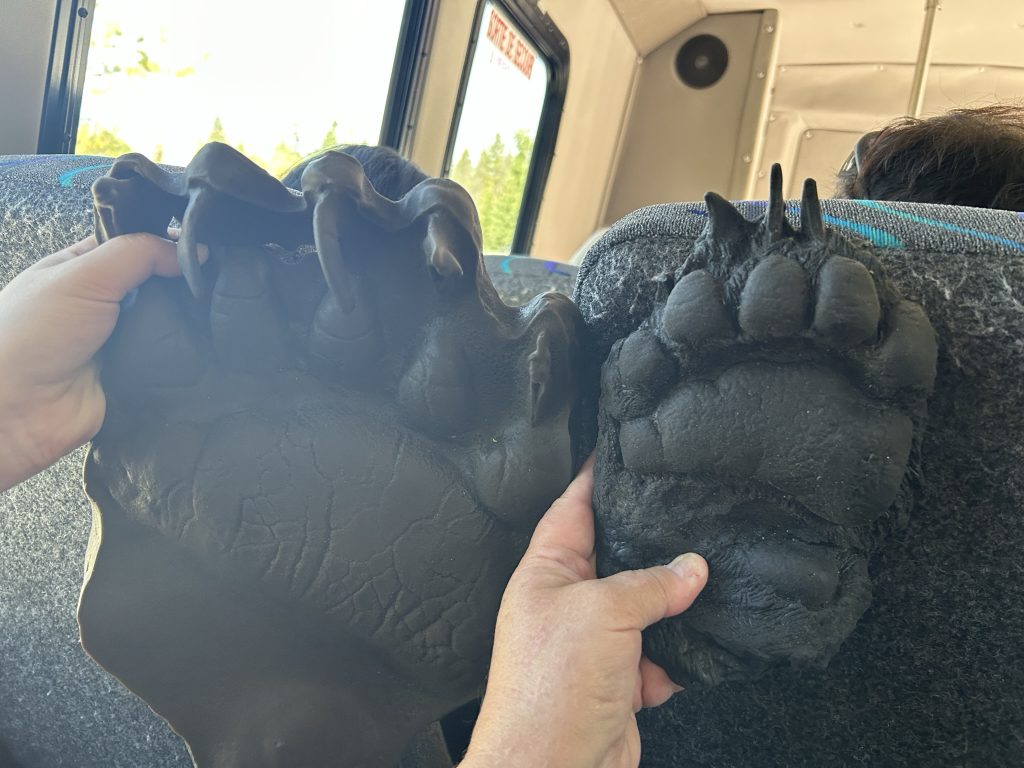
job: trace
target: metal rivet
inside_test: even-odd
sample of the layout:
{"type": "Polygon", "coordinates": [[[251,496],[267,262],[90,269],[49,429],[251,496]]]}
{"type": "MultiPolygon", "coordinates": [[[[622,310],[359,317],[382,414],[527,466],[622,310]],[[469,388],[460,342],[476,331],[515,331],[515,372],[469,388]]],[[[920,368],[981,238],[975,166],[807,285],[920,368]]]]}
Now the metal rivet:
{"type": "Polygon", "coordinates": [[[758,172],[757,176],[760,180],[761,179],[765,178],[766,175],[765,171],[762,170],[758,172]]]}
{"type": "Polygon", "coordinates": [[[762,71],[758,71],[756,74],[757,79],[764,79],[766,75],[766,73],[762,71]]]}
{"type": "Polygon", "coordinates": [[[775,122],[777,118],[775,114],[773,112],[771,115],[770,113],[769,118],[768,118],[770,122],[775,122]]]}
{"type": "Polygon", "coordinates": [[[749,154],[745,155],[742,157],[744,163],[750,163],[752,159],[750,155],[749,154]]]}
{"type": "Polygon", "coordinates": [[[809,140],[813,138],[813,132],[809,130],[805,132],[804,137],[805,139],[809,140]]]}
{"type": "Polygon", "coordinates": [[[768,34],[772,34],[775,30],[774,26],[770,24],[769,24],[764,27],[764,31],[768,34]]]}

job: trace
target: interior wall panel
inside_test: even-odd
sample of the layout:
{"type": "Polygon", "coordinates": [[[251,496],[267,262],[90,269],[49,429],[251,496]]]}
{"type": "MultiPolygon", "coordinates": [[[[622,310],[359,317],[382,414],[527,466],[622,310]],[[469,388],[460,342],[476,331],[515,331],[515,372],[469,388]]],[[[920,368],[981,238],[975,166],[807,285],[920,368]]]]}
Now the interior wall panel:
{"type": "Polygon", "coordinates": [[[546,0],[541,5],[568,40],[570,49],[569,79],[563,115],[530,255],[550,259],[567,260],[600,224],[606,188],[613,169],[637,67],[637,53],[612,7],[606,2],[581,2],[577,0],[546,0]]]}
{"type": "Polygon", "coordinates": [[[0,154],[31,154],[37,149],[56,4],[37,0],[1,0],[0,5],[0,102],[3,106],[0,122],[0,154]]]}
{"type": "Polygon", "coordinates": [[[703,4],[698,0],[608,0],[615,9],[632,42],[640,55],[645,56],[697,21],[705,15],[703,4]]]}
{"type": "Polygon", "coordinates": [[[729,194],[735,163],[751,162],[750,149],[740,147],[744,115],[752,79],[764,88],[765,78],[757,79],[753,70],[754,54],[762,24],[762,13],[720,15],[703,19],[650,54],[641,64],[636,95],[627,126],[625,138],[604,218],[607,225],[639,207],[664,202],[700,199],[707,190],[729,194]],[[696,89],[682,83],[675,70],[676,55],[682,43],[699,34],[712,34],[723,40],[729,51],[729,64],[720,81],[708,88],[696,89]]]}
{"type": "MultiPolygon", "coordinates": [[[[765,144],[753,196],[764,199],[768,191],[768,170],[774,161],[783,165],[787,197],[798,197],[803,176],[817,178],[822,195],[832,194],[835,173],[845,160],[860,135],[881,127],[904,113],[913,74],[912,65],[829,65],[780,67],[765,133],[765,144]]],[[[922,116],[940,114],[957,107],[973,107],[1005,101],[1024,103],[1024,68],[933,64],[928,78],[922,116]]]]}
{"type": "Polygon", "coordinates": [[[1024,66],[1024,3],[1019,0],[945,0],[937,14],[933,36],[933,61],[945,64],[957,64],[1020,67],[1024,66]]]}

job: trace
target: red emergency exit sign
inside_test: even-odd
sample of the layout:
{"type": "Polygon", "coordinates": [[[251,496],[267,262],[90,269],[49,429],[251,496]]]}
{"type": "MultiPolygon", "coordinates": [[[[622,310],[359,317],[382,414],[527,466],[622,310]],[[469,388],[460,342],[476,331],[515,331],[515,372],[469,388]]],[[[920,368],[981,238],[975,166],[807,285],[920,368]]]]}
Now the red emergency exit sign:
{"type": "Polygon", "coordinates": [[[487,37],[500,52],[520,71],[529,78],[531,74],[536,57],[527,44],[515,30],[496,10],[492,8],[488,24],[487,37]]]}

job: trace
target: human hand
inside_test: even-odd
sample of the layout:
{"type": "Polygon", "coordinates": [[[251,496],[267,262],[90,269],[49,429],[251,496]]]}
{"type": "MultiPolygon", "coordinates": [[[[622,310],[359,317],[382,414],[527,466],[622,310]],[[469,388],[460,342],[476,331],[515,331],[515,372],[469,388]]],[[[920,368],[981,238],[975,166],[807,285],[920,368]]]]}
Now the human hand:
{"type": "Polygon", "coordinates": [[[641,630],[663,618],[676,615],[689,607],[707,581],[707,564],[699,555],[687,553],[668,565],[621,573],[596,580],[592,505],[593,459],[539,522],[528,549],[506,588],[498,617],[492,663],[482,708],[466,757],[459,768],[556,766],[560,768],[636,768],[640,758],[640,743],[635,714],[641,707],[659,706],[679,690],[662,669],[642,656],[641,630]]]}
{"type": "Polygon", "coordinates": [[[147,234],[117,236],[99,246],[93,236],[44,258],[17,276],[0,292],[0,490],[5,490],[44,468],[94,436],[102,424],[105,412],[105,401],[94,356],[114,329],[124,297],[152,275],[179,276],[174,242],[147,234]]]}

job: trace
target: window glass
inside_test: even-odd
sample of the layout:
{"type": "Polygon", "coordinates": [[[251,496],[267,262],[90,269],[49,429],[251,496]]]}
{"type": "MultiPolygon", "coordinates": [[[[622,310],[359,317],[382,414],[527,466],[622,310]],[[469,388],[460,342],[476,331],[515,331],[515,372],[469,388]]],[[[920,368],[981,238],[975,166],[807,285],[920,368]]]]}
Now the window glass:
{"type": "Polygon", "coordinates": [[[494,4],[487,2],[484,7],[454,143],[449,176],[471,192],[479,212],[483,233],[485,254],[509,254],[511,250],[534,146],[548,85],[548,66],[516,25],[494,4]]]}
{"type": "Polygon", "coordinates": [[[406,0],[293,0],[285,5],[179,0],[172,5],[126,0],[97,0],[75,152],[113,156],[135,150],[159,162],[183,165],[208,141],[217,140],[233,145],[275,175],[281,175],[304,156],[338,143],[378,143],[406,0]]]}

